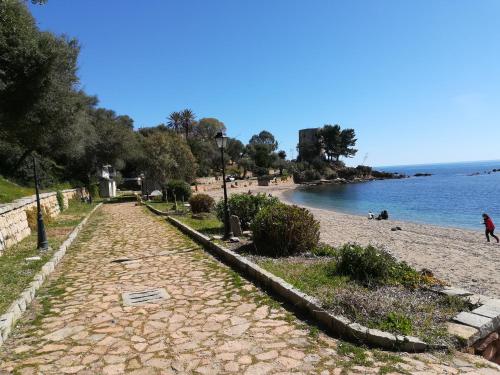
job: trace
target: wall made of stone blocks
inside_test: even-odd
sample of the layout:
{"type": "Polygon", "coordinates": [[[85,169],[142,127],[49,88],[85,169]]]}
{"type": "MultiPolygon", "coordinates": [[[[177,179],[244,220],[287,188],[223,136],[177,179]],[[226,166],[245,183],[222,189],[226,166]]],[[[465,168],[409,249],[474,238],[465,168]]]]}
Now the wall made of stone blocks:
{"type": "MultiPolygon", "coordinates": [[[[36,208],[36,195],[21,198],[10,203],[0,205],[0,257],[4,250],[17,243],[31,234],[31,230],[28,224],[28,220],[26,212],[36,208]]],[[[57,192],[40,193],[40,202],[43,210],[51,217],[56,217],[60,212],[57,196],[57,192]]],[[[64,199],[64,205],[67,209],[69,200],[81,196],[81,189],[69,189],[62,191],[64,199]]]]}
{"type": "Polygon", "coordinates": [[[486,359],[500,365],[500,330],[490,333],[488,336],[479,341],[474,344],[474,349],[475,353],[481,355],[486,359]]]}

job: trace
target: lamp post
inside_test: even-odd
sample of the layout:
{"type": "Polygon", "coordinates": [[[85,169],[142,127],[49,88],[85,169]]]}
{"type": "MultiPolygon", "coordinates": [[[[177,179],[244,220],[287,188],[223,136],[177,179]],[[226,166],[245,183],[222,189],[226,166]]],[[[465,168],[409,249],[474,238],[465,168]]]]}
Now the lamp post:
{"type": "Polygon", "coordinates": [[[49,248],[48,242],[42,215],[40,202],[39,189],[39,183],[36,166],[36,160],[33,154],[33,166],[35,185],[36,196],[37,210],[37,249],[41,251],[47,251],[49,248]]]}
{"type": "Polygon", "coordinates": [[[227,195],[226,182],[225,171],[224,154],[224,150],[227,145],[227,137],[220,131],[215,137],[218,147],[221,151],[222,176],[223,178],[224,200],[224,239],[227,240],[232,237],[232,233],[230,229],[229,220],[229,213],[227,201],[227,195]]]}
{"type": "Polygon", "coordinates": [[[144,173],[142,173],[138,176],[140,177],[141,189],[141,199],[143,194],[144,196],[144,183],[145,177],[144,173]]]}

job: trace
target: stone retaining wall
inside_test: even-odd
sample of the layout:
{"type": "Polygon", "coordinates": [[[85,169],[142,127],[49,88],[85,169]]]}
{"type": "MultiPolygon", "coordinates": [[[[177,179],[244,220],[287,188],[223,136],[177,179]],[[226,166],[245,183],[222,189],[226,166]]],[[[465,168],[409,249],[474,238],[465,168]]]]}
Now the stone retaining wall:
{"type": "MultiPolygon", "coordinates": [[[[26,212],[36,207],[36,195],[21,198],[9,203],[0,205],[0,257],[4,250],[17,243],[31,234],[31,230],[28,224],[28,220],[26,212]]],[[[57,199],[57,192],[41,193],[40,196],[42,210],[52,217],[57,216],[60,212],[59,205],[57,199]]],[[[68,189],[62,191],[64,199],[64,206],[68,208],[68,201],[73,198],[81,196],[81,189],[68,189]]]]}
{"type": "MultiPolygon", "coordinates": [[[[237,180],[230,182],[226,182],[227,189],[235,188],[259,186],[259,182],[257,178],[250,178],[252,179],[237,180]]],[[[192,186],[191,188],[193,192],[202,192],[221,189],[222,185],[222,179],[221,179],[209,184],[200,184],[192,186]]],[[[273,186],[293,183],[293,178],[289,177],[283,180],[278,176],[278,177],[271,179],[266,186],[273,186]]]]}
{"type": "MultiPolygon", "coordinates": [[[[4,314],[0,316],[0,348],[7,339],[18,320],[30,305],[31,301],[35,298],[37,290],[41,287],[43,283],[54,270],[64,256],[67,250],[71,245],[90,217],[103,203],[100,203],[76,226],[67,238],[53,255],[50,261],[48,261],[34,277],[32,282],[20,294],[18,298],[12,303],[4,314]]],[[[65,205],[67,202],[65,199],[65,205]]]]}

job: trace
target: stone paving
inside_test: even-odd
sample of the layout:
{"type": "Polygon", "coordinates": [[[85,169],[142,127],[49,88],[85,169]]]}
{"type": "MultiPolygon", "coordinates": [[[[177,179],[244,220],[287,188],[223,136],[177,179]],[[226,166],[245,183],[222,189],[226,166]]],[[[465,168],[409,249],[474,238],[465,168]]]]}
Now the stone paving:
{"type": "Polygon", "coordinates": [[[460,353],[393,354],[359,348],[329,337],[301,321],[259,290],[207,254],[199,247],[162,220],[146,212],[144,208],[128,204],[105,204],[93,217],[4,346],[0,348],[0,374],[160,374],[269,374],[405,373],[482,374],[499,373],[498,368],[478,357],[460,353]],[[121,293],[165,288],[164,299],[147,304],[123,306],[121,293]]]}

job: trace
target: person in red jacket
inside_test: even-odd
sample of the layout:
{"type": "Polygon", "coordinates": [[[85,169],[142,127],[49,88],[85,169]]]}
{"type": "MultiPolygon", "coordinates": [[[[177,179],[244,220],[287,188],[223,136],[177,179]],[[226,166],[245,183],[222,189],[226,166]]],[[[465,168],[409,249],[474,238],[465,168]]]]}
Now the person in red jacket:
{"type": "Polygon", "coordinates": [[[496,239],[497,243],[499,243],[499,238],[495,235],[494,234],[495,227],[493,222],[491,218],[485,213],[481,216],[483,216],[485,228],[485,234],[488,242],[490,242],[489,234],[490,236],[490,233],[492,237],[496,239]]]}

